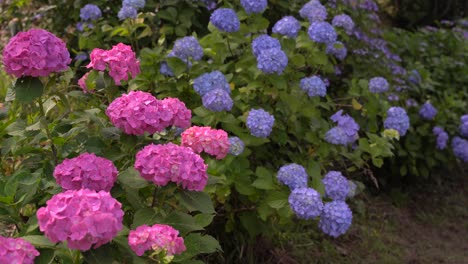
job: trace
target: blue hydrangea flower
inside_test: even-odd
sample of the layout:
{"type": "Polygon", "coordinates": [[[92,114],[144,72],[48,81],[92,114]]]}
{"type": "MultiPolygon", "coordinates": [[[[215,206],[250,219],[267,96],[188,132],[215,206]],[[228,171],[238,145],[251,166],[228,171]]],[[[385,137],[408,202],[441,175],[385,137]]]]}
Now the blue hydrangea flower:
{"type": "Polygon", "coordinates": [[[229,153],[235,156],[237,156],[243,153],[245,146],[244,142],[238,137],[229,137],[228,139],[230,144],[229,151],[229,153]]]}
{"type": "Polygon", "coordinates": [[[414,84],[417,85],[421,82],[422,79],[421,76],[417,70],[412,70],[409,77],[408,76],[408,81],[409,81],[414,84]]]}
{"type": "Polygon", "coordinates": [[[285,165],[280,168],[277,174],[277,178],[279,182],[287,186],[292,190],[296,189],[297,188],[303,188],[307,187],[308,176],[306,171],[304,167],[298,164],[293,163],[291,164],[285,165]]]}
{"type": "Polygon", "coordinates": [[[247,14],[257,13],[257,14],[261,13],[266,9],[268,4],[267,0],[240,0],[241,5],[243,6],[247,14]]]}
{"type": "Polygon", "coordinates": [[[250,110],[248,115],[246,124],[248,128],[250,131],[251,135],[258,137],[265,138],[269,136],[273,128],[273,127],[275,120],[274,116],[262,109],[253,109],[251,110],[250,110]]]}
{"type": "Polygon", "coordinates": [[[444,129],[443,128],[439,126],[435,126],[432,131],[434,135],[438,135],[443,132],[444,132],[444,129]]]}
{"type": "Polygon", "coordinates": [[[437,149],[442,150],[446,148],[449,138],[449,136],[447,132],[443,131],[437,135],[437,149]]]}
{"type": "Polygon", "coordinates": [[[80,18],[84,21],[92,20],[96,20],[100,18],[102,15],[102,13],[99,7],[93,4],[88,4],[81,8],[80,11],[80,18]]]}
{"type": "Polygon", "coordinates": [[[290,206],[293,211],[299,218],[308,220],[309,219],[313,219],[317,217],[321,214],[323,207],[323,203],[320,196],[318,192],[311,188],[307,188],[297,188],[292,191],[288,199],[290,206]]]}
{"type": "Polygon", "coordinates": [[[437,114],[438,110],[434,107],[432,105],[430,102],[426,102],[420,109],[419,114],[423,119],[428,120],[432,120],[437,114]]]}
{"type": "Polygon", "coordinates": [[[389,95],[388,95],[387,99],[390,101],[397,101],[399,100],[399,96],[397,94],[393,93],[389,95]]]}
{"type": "Polygon", "coordinates": [[[388,82],[385,78],[381,77],[373,77],[375,78],[371,78],[369,82],[369,89],[371,93],[382,93],[388,91],[389,87],[389,83],[388,82]]]}
{"type": "Polygon", "coordinates": [[[464,137],[468,137],[468,115],[464,115],[460,117],[461,126],[460,124],[459,129],[460,134],[464,137]]]}
{"type": "Polygon", "coordinates": [[[335,16],[332,21],[332,25],[336,27],[342,27],[348,35],[352,34],[355,25],[351,17],[345,14],[341,14],[336,16],[335,16]]]}
{"type": "Polygon", "coordinates": [[[137,10],[134,8],[130,6],[122,6],[122,7],[118,13],[118,16],[119,20],[124,20],[128,18],[130,18],[135,19],[137,16],[137,10]]]}
{"type": "Polygon", "coordinates": [[[355,181],[348,180],[349,190],[349,194],[348,192],[347,198],[353,198],[357,193],[357,187],[356,183],[353,182],[355,181]]]}
{"type": "Polygon", "coordinates": [[[387,118],[385,119],[384,124],[385,129],[393,129],[398,131],[400,136],[402,136],[406,135],[408,128],[409,130],[410,123],[409,118],[406,112],[403,108],[399,107],[391,107],[387,112],[387,118]]]}
{"type": "Polygon", "coordinates": [[[327,89],[325,84],[321,78],[317,76],[311,76],[313,77],[305,78],[301,79],[300,84],[300,88],[307,93],[309,97],[318,96],[323,97],[326,95],[327,89]]]}
{"type": "Polygon", "coordinates": [[[199,62],[203,56],[203,49],[196,38],[192,36],[188,36],[180,39],[177,39],[174,44],[173,51],[174,55],[179,58],[187,62],[190,57],[194,60],[199,62]]]}
{"type": "Polygon", "coordinates": [[[203,74],[195,79],[194,78],[194,82],[193,86],[195,91],[202,97],[210,91],[216,89],[221,89],[225,90],[229,95],[231,91],[229,84],[226,79],[224,75],[224,74],[219,71],[214,71],[207,73],[203,74]]]}
{"type": "Polygon", "coordinates": [[[324,21],[327,17],[328,14],[326,9],[320,2],[316,0],[312,0],[304,5],[300,10],[299,13],[302,18],[310,20],[309,21],[309,22],[324,21]]]}
{"type": "Polygon", "coordinates": [[[468,140],[463,139],[459,137],[454,137],[452,141],[452,148],[455,156],[461,160],[468,163],[468,140]]]}
{"type": "Polygon", "coordinates": [[[372,0],[363,0],[365,1],[361,1],[359,7],[362,9],[375,12],[378,12],[379,8],[377,4],[372,0]]]}
{"type": "Polygon", "coordinates": [[[277,21],[272,30],[273,33],[282,35],[286,36],[290,38],[296,38],[301,27],[300,22],[295,18],[291,16],[286,16],[284,17],[278,21],[277,21]]]}
{"type": "Polygon", "coordinates": [[[270,74],[276,73],[276,74],[280,75],[288,65],[288,58],[284,52],[280,49],[275,48],[271,49],[262,50],[257,58],[257,65],[258,69],[265,73],[270,74]]]}
{"type": "Polygon", "coordinates": [[[239,31],[240,27],[240,22],[234,10],[229,8],[219,8],[213,12],[210,18],[210,22],[217,28],[222,31],[227,32],[235,32],[239,31]]]}
{"type": "Polygon", "coordinates": [[[252,42],[252,50],[255,57],[257,57],[260,55],[261,51],[268,49],[273,49],[273,48],[277,49],[281,49],[281,46],[279,40],[275,38],[269,36],[265,34],[262,34],[254,39],[252,42]]]}
{"type": "Polygon", "coordinates": [[[140,9],[144,8],[145,4],[145,0],[123,0],[122,5],[124,6],[128,6],[132,7],[137,10],[140,9]]]}
{"type": "Polygon", "coordinates": [[[217,88],[219,89],[214,89],[206,93],[202,98],[202,102],[204,107],[212,111],[217,112],[225,111],[229,111],[232,109],[233,105],[233,101],[231,98],[229,93],[225,90],[221,88],[217,88]]]}
{"type": "Polygon", "coordinates": [[[352,136],[356,135],[360,127],[359,126],[352,117],[347,114],[343,114],[343,110],[340,110],[330,117],[330,119],[336,123],[337,123],[337,125],[345,130],[345,132],[348,136],[352,136]]]}
{"type": "MultiPolygon", "coordinates": [[[[172,70],[166,61],[162,61],[161,64],[160,69],[160,73],[166,76],[174,77],[174,74],[172,70]]],[[[169,58],[173,57],[177,57],[172,50],[168,55],[167,57],[169,58]]],[[[192,66],[192,62],[188,61],[188,68],[191,68],[192,66]]],[[[178,59],[181,59],[187,66],[187,61],[180,58],[178,59]]]]}
{"type": "Polygon", "coordinates": [[[339,41],[335,41],[337,42],[327,44],[326,51],[327,54],[331,54],[335,56],[337,59],[342,60],[347,56],[347,50],[343,43],[339,41]]]}
{"type": "Polygon", "coordinates": [[[411,99],[407,99],[406,102],[406,106],[409,107],[417,107],[418,105],[418,104],[415,99],[409,98],[411,99]]]}
{"type": "Polygon", "coordinates": [[[325,233],[336,238],[337,237],[343,234],[348,230],[351,225],[352,221],[352,213],[348,206],[345,202],[341,201],[331,201],[333,202],[326,203],[323,208],[319,224],[319,228],[325,233]]]}
{"type": "Polygon", "coordinates": [[[339,110],[338,112],[331,116],[331,120],[338,124],[337,126],[329,130],[325,135],[325,140],[330,143],[337,145],[347,145],[354,142],[358,139],[358,135],[359,125],[355,122],[353,118],[346,114],[342,115],[343,110],[339,110]]]}
{"type": "Polygon", "coordinates": [[[310,26],[308,30],[308,34],[311,40],[318,43],[324,43],[326,44],[335,42],[337,38],[337,34],[333,26],[326,22],[313,22],[310,26]]]}
{"type": "Polygon", "coordinates": [[[323,185],[324,184],[325,188],[326,196],[332,199],[333,200],[339,200],[344,201],[348,195],[349,191],[349,184],[347,179],[338,171],[329,171],[322,180],[323,185]]]}
{"type": "Polygon", "coordinates": [[[325,135],[325,140],[329,143],[336,145],[347,145],[357,140],[357,136],[349,136],[346,134],[344,129],[340,127],[332,127],[325,135]]]}
{"type": "Polygon", "coordinates": [[[75,58],[76,61],[84,61],[88,59],[88,55],[85,53],[80,53],[76,55],[75,58]]]}
{"type": "Polygon", "coordinates": [[[214,10],[216,8],[217,2],[216,0],[202,0],[202,1],[205,5],[208,10],[214,10]]]}

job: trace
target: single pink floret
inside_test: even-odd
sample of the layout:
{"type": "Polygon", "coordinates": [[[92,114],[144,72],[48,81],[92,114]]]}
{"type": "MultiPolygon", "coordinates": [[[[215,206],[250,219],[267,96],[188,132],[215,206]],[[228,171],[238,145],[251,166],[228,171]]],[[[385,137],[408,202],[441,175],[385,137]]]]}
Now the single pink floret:
{"type": "Polygon", "coordinates": [[[91,93],[95,92],[93,90],[89,90],[86,84],[86,81],[90,73],[91,72],[88,72],[82,76],[78,81],[78,85],[82,88],[83,92],[86,93],[91,92],[91,93]]]}
{"type": "Polygon", "coordinates": [[[186,130],[182,134],[182,138],[181,145],[192,148],[196,153],[206,152],[211,155],[216,156],[216,159],[221,159],[225,157],[229,151],[230,144],[228,138],[228,134],[224,130],[218,129],[213,129],[209,127],[203,127],[193,126],[186,130]]]}
{"type": "Polygon", "coordinates": [[[134,167],[140,174],[145,179],[154,183],[159,186],[165,186],[170,182],[174,182],[181,185],[184,189],[195,191],[202,191],[207,183],[208,176],[206,172],[207,167],[202,158],[191,149],[186,147],[176,145],[172,143],[161,145],[157,145],[151,144],[145,147],[137,153],[134,167]]]}
{"type": "Polygon", "coordinates": [[[39,228],[49,240],[55,243],[62,241],[67,241],[68,248],[84,251],[89,250],[92,246],[95,249],[111,241],[122,228],[122,222],[124,213],[121,208],[121,204],[107,192],[103,191],[96,192],[88,189],[81,189],[79,190],[71,190],[54,195],[47,203],[47,206],[40,208],[37,212],[39,228]]]}
{"type": "Polygon", "coordinates": [[[60,164],[56,166],[53,175],[60,186],[65,190],[77,190],[86,188],[97,191],[101,191],[101,190],[109,192],[117,179],[118,170],[111,161],[101,157],[97,157],[95,154],[83,153],[77,157],[70,159],[66,159],[60,164]]]}
{"type": "Polygon", "coordinates": [[[55,72],[60,72],[66,70],[71,61],[70,55],[64,42],[48,31],[41,29],[31,29],[28,31],[19,33],[11,39],[3,51],[3,62],[6,72],[18,78],[25,76],[39,77],[40,76],[47,76],[55,72]]]}
{"type": "Polygon", "coordinates": [[[171,256],[175,254],[179,254],[186,250],[183,238],[179,236],[179,232],[171,226],[160,224],[156,224],[152,226],[143,225],[136,228],[136,230],[131,230],[129,233],[128,242],[130,247],[138,256],[142,256],[147,250],[151,249],[157,252],[165,249],[167,255],[171,256]]]}
{"type": "Polygon", "coordinates": [[[8,238],[0,236],[0,263],[5,263],[12,264],[10,263],[27,264],[34,264],[34,258],[40,255],[40,254],[34,247],[31,243],[21,238],[8,238]]]}

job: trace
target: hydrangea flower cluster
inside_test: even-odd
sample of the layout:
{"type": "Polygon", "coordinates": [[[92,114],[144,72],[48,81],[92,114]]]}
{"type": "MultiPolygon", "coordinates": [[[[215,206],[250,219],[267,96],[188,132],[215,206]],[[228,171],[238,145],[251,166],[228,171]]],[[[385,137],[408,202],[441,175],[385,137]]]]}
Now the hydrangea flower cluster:
{"type": "Polygon", "coordinates": [[[21,238],[9,238],[0,236],[0,263],[4,263],[33,264],[35,258],[41,254],[34,247],[31,243],[21,238]]]}
{"type": "Polygon", "coordinates": [[[39,77],[40,76],[47,76],[55,72],[60,72],[66,70],[71,61],[70,55],[64,42],[48,31],[41,29],[31,29],[25,32],[20,32],[11,39],[3,50],[3,62],[6,72],[18,78],[25,76],[39,77]]]}
{"type": "Polygon", "coordinates": [[[309,97],[319,96],[321,97],[325,97],[326,95],[327,89],[325,84],[321,78],[317,76],[314,76],[310,77],[301,79],[300,84],[300,88],[307,93],[309,97]]]}
{"type": "Polygon", "coordinates": [[[181,146],[189,147],[196,153],[204,152],[214,156],[218,159],[224,158],[227,154],[229,150],[229,146],[228,134],[224,130],[218,129],[213,129],[209,127],[203,127],[193,126],[184,131],[181,136],[181,146]]]}
{"type": "Polygon", "coordinates": [[[130,247],[138,256],[142,256],[147,250],[151,249],[157,252],[165,250],[166,254],[170,256],[184,252],[186,249],[183,238],[179,236],[179,232],[171,226],[160,224],[156,224],[152,226],[143,225],[136,228],[137,229],[129,231],[128,242],[130,247]]]}
{"type": "Polygon", "coordinates": [[[370,11],[377,12],[379,11],[379,7],[378,7],[377,3],[376,3],[372,0],[363,0],[362,2],[361,0],[359,7],[362,9],[370,11]]]}
{"type": "Polygon", "coordinates": [[[54,195],[51,199],[47,201],[47,206],[41,208],[37,211],[37,215],[40,231],[44,232],[46,237],[54,243],[61,241],[67,241],[68,248],[84,251],[89,250],[94,244],[93,248],[97,248],[111,241],[122,228],[122,222],[124,213],[121,208],[121,204],[111,196],[108,192],[102,191],[97,192],[87,189],[82,189],[78,190],[70,190],[54,195]]]}
{"type": "Polygon", "coordinates": [[[408,81],[416,85],[418,85],[422,80],[421,76],[417,70],[412,70],[409,77],[408,76],[408,81]]]}
{"type": "Polygon", "coordinates": [[[132,51],[131,46],[120,43],[114,46],[113,46],[111,50],[104,50],[96,48],[92,51],[90,56],[91,62],[87,66],[87,68],[92,68],[99,71],[104,71],[107,67],[109,70],[109,74],[114,80],[116,85],[121,85],[121,80],[128,81],[128,76],[130,73],[133,79],[136,75],[140,73],[140,62],[136,59],[136,54],[132,51]]]}
{"type": "Polygon", "coordinates": [[[410,98],[406,100],[406,105],[408,108],[411,107],[417,107],[418,105],[418,104],[414,99],[410,98]]]}
{"type": "Polygon", "coordinates": [[[387,117],[384,122],[384,128],[387,129],[393,129],[397,131],[398,131],[400,136],[405,136],[410,125],[410,121],[408,116],[406,112],[403,108],[399,107],[392,107],[388,109],[387,113],[387,117]]]}
{"type": "Polygon", "coordinates": [[[275,73],[279,75],[283,73],[284,70],[288,64],[288,58],[284,52],[280,49],[267,49],[263,50],[257,58],[257,68],[263,72],[269,74],[275,73]]]}
{"type": "Polygon", "coordinates": [[[230,33],[239,31],[240,27],[240,22],[234,10],[229,8],[219,8],[214,11],[210,17],[210,22],[217,28],[222,31],[230,33]]]}
{"type": "Polygon", "coordinates": [[[393,93],[392,93],[388,95],[387,99],[390,101],[397,101],[399,100],[399,96],[397,94],[393,93]]]}
{"type": "Polygon", "coordinates": [[[235,156],[237,156],[243,153],[245,146],[244,142],[238,137],[230,137],[228,138],[229,142],[229,154],[231,154],[235,156]]]}
{"type": "Polygon", "coordinates": [[[124,20],[128,18],[135,19],[137,16],[137,11],[134,7],[130,6],[122,6],[118,13],[118,16],[119,20],[124,20]]]}
{"type": "Polygon", "coordinates": [[[233,105],[233,101],[230,96],[230,94],[223,89],[214,89],[205,94],[202,98],[202,102],[204,107],[212,111],[217,112],[225,111],[229,111],[232,109],[233,105]]]}
{"type": "Polygon", "coordinates": [[[352,33],[354,29],[355,25],[351,17],[345,14],[341,14],[336,16],[335,16],[332,21],[332,25],[335,27],[342,27],[348,35],[352,34],[352,33]]]}
{"type": "Polygon", "coordinates": [[[298,164],[293,163],[291,164],[285,165],[280,168],[277,174],[277,178],[279,182],[287,186],[292,190],[299,188],[306,188],[307,186],[308,176],[306,171],[304,167],[298,164]]]}
{"type": "Polygon", "coordinates": [[[185,104],[176,98],[167,98],[163,100],[158,100],[149,93],[140,91],[132,91],[115,99],[107,108],[106,114],[114,125],[118,128],[122,129],[125,133],[133,135],[142,135],[146,132],[153,134],[173,125],[178,127],[185,128],[190,126],[191,111],[185,107],[185,104]]]}
{"type": "Polygon", "coordinates": [[[82,76],[78,81],[78,84],[83,91],[85,93],[92,92],[94,91],[92,91],[87,88],[86,81],[90,73],[91,72],[88,72],[82,76]]]}
{"type": "Polygon", "coordinates": [[[173,52],[174,56],[179,58],[184,61],[188,61],[190,57],[191,58],[196,61],[198,61],[202,59],[203,55],[203,49],[196,38],[192,36],[188,36],[180,39],[177,39],[174,44],[172,52],[173,52]]]}
{"type": "Polygon", "coordinates": [[[336,238],[337,237],[343,234],[348,230],[351,225],[352,221],[352,213],[348,206],[345,202],[341,201],[331,201],[333,202],[326,203],[323,208],[319,224],[319,228],[325,233],[336,238]]]}
{"type": "Polygon", "coordinates": [[[338,171],[329,171],[322,180],[323,183],[325,187],[325,191],[327,196],[333,200],[344,201],[347,197],[349,193],[350,189],[349,183],[347,179],[338,171]]]}
{"type": "Polygon", "coordinates": [[[146,146],[137,153],[134,167],[144,179],[150,181],[159,186],[165,186],[170,182],[174,182],[181,185],[185,189],[193,191],[201,191],[205,188],[208,178],[207,171],[207,166],[201,157],[190,148],[176,145],[172,143],[168,143],[163,145],[157,145],[151,144],[146,146]]]}
{"type": "Polygon", "coordinates": [[[98,191],[104,191],[109,192],[117,179],[118,170],[111,161],[101,157],[97,157],[95,154],[83,153],[77,157],[70,159],[66,159],[60,164],[55,167],[53,175],[59,185],[65,190],[71,190],[88,189],[98,191]]]}
{"type": "Polygon", "coordinates": [[[299,13],[302,18],[307,19],[312,23],[315,22],[320,21],[324,21],[327,17],[328,14],[326,8],[317,0],[312,0],[304,5],[300,10],[299,13]]]}
{"type": "Polygon", "coordinates": [[[144,8],[145,4],[146,4],[145,0],[123,0],[122,5],[125,6],[129,6],[135,9],[140,9],[144,8]]]}
{"type": "Polygon", "coordinates": [[[389,84],[387,80],[385,78],[381,77],[374,77],[369,80],[369,89],[371,93],[381,93],[385,92],[389,90],[389,84]]]}
{"type": "Polygon", "coordinates": [[[241,5],[242,5],[248,15],[249,14],[255,13],[257,14],[261,13],[266,9],[268,4],[267,0],[240,0],[241,5]]]}
{"type": "Polygon", "coordinates": [[[444,129],[438,126],[435,126],[433,129],[433,134],[437,136],[437,148],[440,150],[442,150],[446,148],[449,137],[448,133],[443,130],[444,129]]]}
{"type": "Polygon", "coordinates": [[[452,148],[455,156],[461,160],[468,163],[468,140],[463,139],[459,137],[454,137],[452,141],[452,148]]]}
{"type": "Polygon", "coordinates": [[[310,26],[308,30],[308,34],[311,40],[318,43],[323,43],[327,44],[330,43],[334,43],[337,39],[337,34],[335,30],[332,25],[327,22],[313,22],[310,26]]]}
{"type": "Polygon", "coordinates": [[[468,114],[460,117],[460,121],[461,125],[459,126],[459,130],[460,134],[464,137],[468,137],[468,114]]]}
{"type": "Polygon", "coordinates": [[[335,56],[337,59],[342,60],[347,56],[347,50],[345,46],[342,42],[339,41],[335,41],[337,42],[327,44],[326,51],[327,54],[331,54],[335,56]]]}
{"type": "Polygon", "coordinates": [[[300,23],[297,19],[292,16],[286,16],[281,19],[274,24],[272,31],[273,33],[282,35],[286,36],[290,38],[296,38],[301,27],[300,23]]]}
{"type": "Polygon", "coordinates": [[[432,120],[437,114],[437,110],[428,100],[420,109],[419,114],[423,119],[428,120],[432,120]]]}
{"type": "Polygon", "coordinates": [[[299,218],[308,220],[309,219],[313,219],[321,215],[323,207],[323,203],[319,193],[315,189],[304,187],[300,187],[302,188],[297,188],[292,191],[288,199],[290,206],[293,211],[299,218]]]}
{"type": "Polygon", "coordinates": [[[353,118],[346,114],[342,116],[343,110],[339,110],[338,112],[331,116],[331,120],[338,124],[337,126],[332,128],[326,133],[325,138],[326,141],[332,144],[339,145],[346,145],[352,143],[358,139],[358,135],[359,125],[355,122],[353,118]]]}
{"type": "Polygon", "coordinates": [[[81,8],[80,11],[80,18],[84,21],[92,20],[96,20],[100,18],[102,15],[102,13],[99,7],[93,4],[88,4],[81,8]]]}
{"type": "Polygon", "coordinates": [[[252,42],[252,50],[255,57],[258,57],[262,51],[270,49],[281,49],[281,45],[278,39],[271,37],[266,34],[262,34],[255,38],[252,42]]]}
{"type": "Polygon", "coordinates": [[[194,89],[199,95],[203,97],[204,96],[209,92],[216,89],[221,89],[225,91],[229,94],[231,92],[229,84],[227,81],[225,76],[219,71],[215,71],[203,74],[195,79],[193,85],[194,89]]]}
{"type": "Polygon", "coordinates": [[[269,136],[272,130],[275,120],[274,116],[262,109],[254,109],[250,110],[248,115],[246,124],[252,135],[258,137],[265,138],[269,136]]]}

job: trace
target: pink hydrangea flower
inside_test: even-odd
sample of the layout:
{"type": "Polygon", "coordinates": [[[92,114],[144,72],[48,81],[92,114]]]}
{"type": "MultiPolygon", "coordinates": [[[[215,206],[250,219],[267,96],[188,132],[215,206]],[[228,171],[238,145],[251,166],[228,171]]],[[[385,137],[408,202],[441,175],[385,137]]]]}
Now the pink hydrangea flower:
{"type": "Polygon", "coordinates": [[[124,213],[121,208],[121,204],[107,192],[103,191],[96,192],[88,189],[81,189],[79,190],[70,190],[55,195],[47,202],[47,206],[41,208],[37,211],[37,215],[40,231],[44,232],[46,237],[54,243],[61,241],[67,241],[68,248],[84,251],[88,250],[94,245],[94,249],[111,241],[122,228],[122,222],[124,213]]]}
{"type": "Polygon", "coordinates": [[[211,155],[216,156],[216,159],[221,159],[225,157],[229,151],[230,144],[228,138],[228,134],[224,130],[218,129],[213,129],[209,127],[203,127],[193,126],[186,130],[182,134],[182,138],[181,145],[184,146],[189,147],[195,151],[193,152],[200,153],[203,151],[211,155]]]}
{"type": "Polygon", "coordinates": [[[101,157],[97,157],[95,154],[83,153],[77,157],[70,159],[66,159],[60,164],[56,166],[53,175],[60,186],[65,190],[77,190],[85,188],[97,191],[101,191],[101,190],[109,192],[113,186],[117,178],[118,170],[111,161],[101,157]]]}
{"type": "Polygon", "coordinates": [[[120,85],[122,80],[128,81],[128,76],[130,73],[133,79],[136,75],[140,73],[140,62],[136,59],[136,54],[132,51],[131,46],[126,45],[122,43],[120,43],[114,46],[113,46],[111,50],[94,49],[90,55],[91,62],[86,67],[95,69],[99,71],[103,71],[108,67],[109,74],[115,81],[116,85],[120,85]]]}
{"type": "Polygon", "coordinates": [[[21,238],[8,238],[0,236],[0,263],[6,263],[31,264],[35,263],[33,259],[41,254],[36,250],[32,244],[25,240],[21,238]]]}
{"type": "Polygon", "coordinates": [[[31,29],[28,31],[19,33],[11,39],[3,51],[3,62],[6,72],[18,78],[25,76],[39,77],[40,76],[47,76],[54,72],[60,72],[66,70],[71,61],[70,55],[64,42],[48,31],[41,29],[31,29]]]}
{"type": "Polygon", "coordinates": [[[183,102],[176,98],[167,98],[162,100],[162,102],[163,108],[168,110],[167,112],[171,114],[172,116],[171,121],[171,125],[181,128],[186,128],[190,127],[191,123],[191,111],[187,108],[183,102]]]}
{"type": "Polygon", "coordinates": [[[165,186],[170,182],[174,182],[181,185],[184,189],[195,191],[202,191],[207,183],[208,176],[206,171],[207,167],[202,158],[191,149],[186,147],[176,145],[172,143],[161,145],[156,145],[152,144],[148,145],[138,152],[136,156],[135,169],[140,172],[140,175],[147,180],[152,182],[159,186],[165,186]]]}
{"type": "Polygon", "coordinates": [[[88,72],[82,76],[78,81],[78,85],[82,88],[83,92],[86,93],[90,92],[93,93],[94,91],[88,89],[86,83],[86,81],[90,73],[91,72],[88,72]]]}
{"type": "Polygon", "coordinates": [[[175,254],[179,254],[186,250],[183,238],[179,236],[179,232],[171,226],[160,224],[156,224],[152,226],[143,225],[136,228],[136,230],[131,230],[129,233],[128,242],[130,247],[138,256],[142,256],[147,250],[151,249],[157,252],[160,251],[165,250],[167,255],[171,256],[175,254]]]}

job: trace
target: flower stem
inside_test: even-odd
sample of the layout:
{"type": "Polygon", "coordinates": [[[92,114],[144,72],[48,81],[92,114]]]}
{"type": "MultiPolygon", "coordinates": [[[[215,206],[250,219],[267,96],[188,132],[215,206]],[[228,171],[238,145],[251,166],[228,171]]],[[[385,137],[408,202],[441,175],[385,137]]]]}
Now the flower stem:
{"type": "Polygon", "coordinates": [[[54,162],[54,166],[58,164],[57,151],[54,144],[53,145],[51,133],[49,129],[43,104],[41,96],[38,101],[39,103],[39,108],[41,116],[44,119],[40,121],[46,133],[47,137],[50,142],[51,149],[52,153],[52,158],[54,162]]]}

